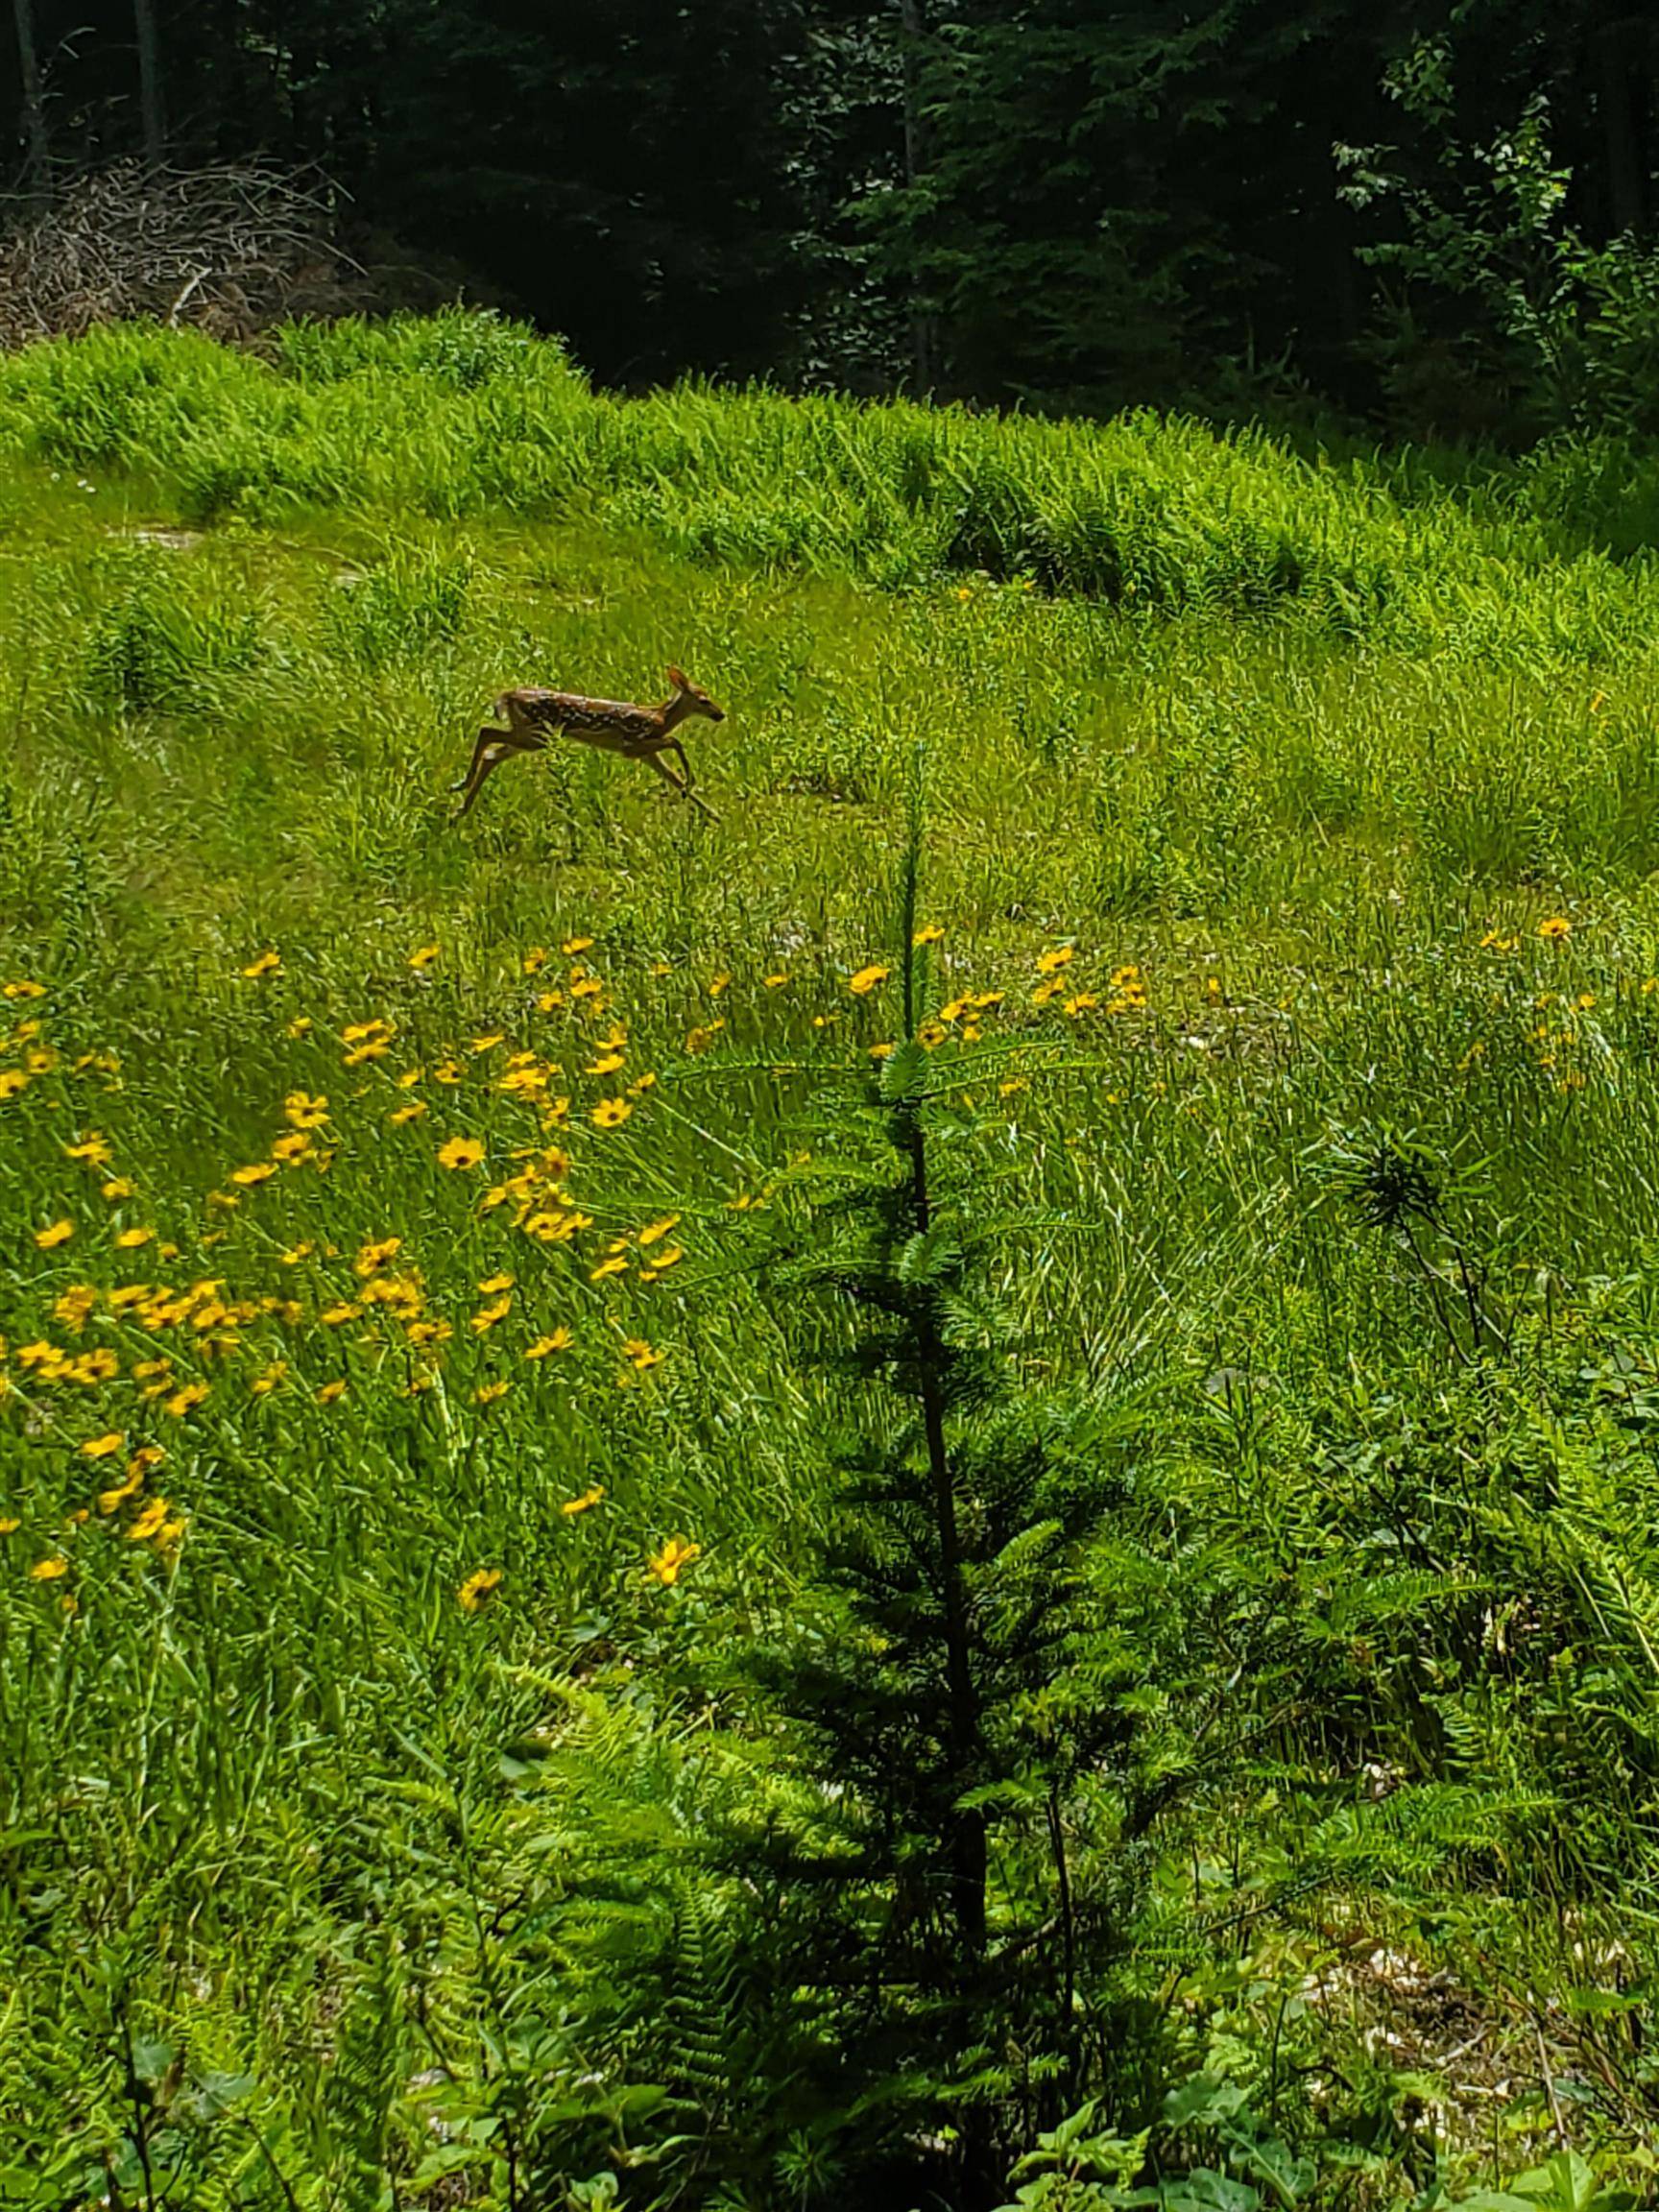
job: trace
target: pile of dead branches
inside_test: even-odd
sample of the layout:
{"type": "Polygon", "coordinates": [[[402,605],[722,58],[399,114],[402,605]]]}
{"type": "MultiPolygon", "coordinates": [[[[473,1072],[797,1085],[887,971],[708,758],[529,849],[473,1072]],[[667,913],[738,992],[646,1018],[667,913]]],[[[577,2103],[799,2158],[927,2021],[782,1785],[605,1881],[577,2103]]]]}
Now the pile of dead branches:
{"type": "Polygon", "coordinates": [[[334,241],[332,213],[325,184],[254,162],[178,170],[127,162],[79,179],[0,243],[0,349],[53,335],[77,334],[96,324],[146,316],[204,328],[220,339],[245,342],[275,322],[294,316],[337,314],[373,305],[362,271],[334,241]]]}

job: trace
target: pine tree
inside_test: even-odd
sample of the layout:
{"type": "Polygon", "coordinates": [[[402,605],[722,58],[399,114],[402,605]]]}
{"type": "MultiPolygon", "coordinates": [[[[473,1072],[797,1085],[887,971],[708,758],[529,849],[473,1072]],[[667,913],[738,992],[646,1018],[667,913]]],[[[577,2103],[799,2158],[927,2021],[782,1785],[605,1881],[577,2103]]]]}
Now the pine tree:
{"type": "Polygon", "coordinates": [[[963,1069],[941,1072],[916,1037],[924,977],[914,947],[915,848],[903,885],[905,1041],[881,1065],[857,1114],[877,1164],[844,1194],[805,1278],[850,1323],[827,1357],[852,1386],[815,1606],[759,1666],[768,1692],[794,1723],[797,1766],[815,1785],[820,1819],[767,1838],[767,1870],[793,1903],[778,1919],[780,1985],[808,1991],[817,2013],[821,2110],[858,2115],[858,2163],[963,2208],[996,2200],[1011,2146],[1073,2092],[1079,2074],[1078,1927],[1089,1918],[1094,1964],[1111,1956],[1118,1905],[1110,1851],[1090,1848],[1091,1878],[1080,1894],[1070,1838],[1118,1829],[1133,1724],[1124,1710],[1121,1650],[1099,1627],[1081,1540],[1100,1523],[1113,1484],[1086,1408],[1025,1390],[1010,1358],[1011,1323],[983,1290],[973,1221],[974,1117],[954,1101],[963,1069]]]}

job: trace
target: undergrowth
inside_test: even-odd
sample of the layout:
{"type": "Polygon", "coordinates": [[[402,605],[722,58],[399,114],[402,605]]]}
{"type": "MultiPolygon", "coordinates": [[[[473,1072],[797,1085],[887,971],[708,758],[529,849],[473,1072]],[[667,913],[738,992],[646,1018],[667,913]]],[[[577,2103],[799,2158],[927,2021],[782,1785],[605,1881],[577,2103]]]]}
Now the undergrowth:
{"type": "Polygon", "coordinates": [[[0,596],[0,2200],[59,2207],[998,2205],[1595,2207],[1638,2201],[1651,2176],[1659,1527],[1659,967],[1648,572],[1593,552],[1606,456],[1560,454],[1503,479],[1397,456],[1314,468],[1182,424],[1048,425],[695,390],[615,402],[509,325],[457,320],[288,332],[265,363],[159,331],[111,331],[0,363],[6,589],[0,596]],[[624,763],[569,749],[503,771],[458,831],[445,791],[504,683],[649,697],[677,660],[729,710],[689,740],[711,822],[624,763]]]}

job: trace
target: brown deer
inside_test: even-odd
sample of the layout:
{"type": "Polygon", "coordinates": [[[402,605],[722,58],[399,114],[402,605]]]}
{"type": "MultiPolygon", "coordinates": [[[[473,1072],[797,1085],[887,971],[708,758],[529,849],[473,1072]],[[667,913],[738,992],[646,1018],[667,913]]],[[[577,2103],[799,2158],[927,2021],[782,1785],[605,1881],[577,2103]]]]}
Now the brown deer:
{"type": "Polygon", "coordinates": [[[488,724],[479,731],[468,775],[452,788],[466,794],[454,820],[459,821],[469,812],[489,775],[504,761],[518,755],[543,750],[559,735],[631,758],[643,758],[684,797],[716,819],[694,790],[694,776],[675,730],[689,716],[702,715],[717,723],[724,719],[724,711],[676,666],[666,670],[673,691],[669,699],[655,707],[608,701],[533,686],[507,690],[494,701],[492,712],[507,719],[507,729],[488,724]],[[678,757],[684,777],[675,775],[661,756],[671,750],[678,757]]]}

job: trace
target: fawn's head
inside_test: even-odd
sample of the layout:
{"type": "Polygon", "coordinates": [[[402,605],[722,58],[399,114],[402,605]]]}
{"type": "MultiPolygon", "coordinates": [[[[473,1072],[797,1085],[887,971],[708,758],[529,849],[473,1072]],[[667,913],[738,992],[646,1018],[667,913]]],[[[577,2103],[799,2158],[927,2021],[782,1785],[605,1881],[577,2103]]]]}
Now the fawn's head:
{"type": "Polygon", "coordinates": [[[668,680],[685,704],[684,711],[702,715],[717,723],[724,719],[724,710],[714,703],[708,693],[688,679],[678,666],[670,666],[666,671],[668,680]]]}

